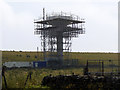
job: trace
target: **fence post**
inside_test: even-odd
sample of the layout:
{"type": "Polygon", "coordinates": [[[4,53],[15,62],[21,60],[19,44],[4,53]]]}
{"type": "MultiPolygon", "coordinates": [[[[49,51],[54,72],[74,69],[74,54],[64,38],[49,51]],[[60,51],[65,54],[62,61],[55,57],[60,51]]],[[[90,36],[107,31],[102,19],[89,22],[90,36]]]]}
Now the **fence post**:
{"type": "Polygon", "coordinates": [[[7,90],[7,83],[5,75],[5,66],[3,66],[2,69],[2,75],[4,78],[5,87],[7,90]]]}
{"type": "Polygon", "coordinates": [[[104,62],[102,60],[102,76],[104,76],[104,62]]]}
{"type": "Polygon", "coordinates": [[[84,69],[84,75],[88,75],[88,61],[87,59],[87,63],[84,69]]]}
{"type": "Polygon", "coordinates": [[[26,85],[29,78],[30,78],[31,81],[31,78],[32,72],[29,72],[26,79],[24,86],[24,89],[26,85]]]}

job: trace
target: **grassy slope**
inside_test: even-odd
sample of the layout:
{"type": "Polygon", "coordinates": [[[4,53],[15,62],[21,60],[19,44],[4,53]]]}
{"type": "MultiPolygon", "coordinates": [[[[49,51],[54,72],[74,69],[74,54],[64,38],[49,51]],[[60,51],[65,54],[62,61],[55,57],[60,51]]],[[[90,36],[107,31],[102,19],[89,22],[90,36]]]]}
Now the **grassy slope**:
{"type": "MultiPolygon", "coordinates": [[[[34,58],[36,57],[34,56],[38,54],[35,52],[19,52],[7,51],[3,51],[2,54],[2,60],[3,62],[8,61],[35,61],[39,59],[34,58]],[[30,58],[27,58],[26,55],[30,55],[30,58]],[[21,54],[21,58],[20,56],[21,54]]],[[[40,58],[39,56],[38,58],[40,58]]],[[[39,54],[40,54],[40,53],[39,52],[39,54]]]]}
{"type": "MultiPolygon", "coordinates": [[[[42,59],[43,61],[43,53],[39,52],[37,55],[37,52],[19,52],[7,51],[3,51],[2,54],[2,62],[9,61],[36,61],[42,59]],[[30,55],[30,58],[27,58],[26,55],[30,55]],[[37,58],[34,57],[38,55],[39,53],[39,57],[37,58]],[[21,54],[21,58],[20,56],[21,54]]],[[[86,60],[112,60],[116,61],[118,58],[118,54],[116,53],[83,53],[75,52],[71,52],[70,54],[70,58],[73,59],[78,59],[80,63],[81,62],[86,62],[86,60]]]]}

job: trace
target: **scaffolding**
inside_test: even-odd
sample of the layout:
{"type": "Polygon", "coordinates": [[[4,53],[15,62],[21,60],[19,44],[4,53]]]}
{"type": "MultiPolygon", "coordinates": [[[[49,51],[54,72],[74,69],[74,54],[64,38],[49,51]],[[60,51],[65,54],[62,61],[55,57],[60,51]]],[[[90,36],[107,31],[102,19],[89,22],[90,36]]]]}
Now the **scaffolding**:
{"type": "Polygon", "coordinates": [[[50,61],[51,60],[56,61],[61,65],[63,64],[63,60],[65,56],[67,60],[68,58],[69,60],[69,52],[71,52],[71,43],[72,45],[71,39],[74,37],[78,37],[79,34],[84,34],[85,32],[84,23],[85,23],[84,19],[80,19],[78,16],[74,15],[61,12],[59,13],[53,13],[49,15],[45,15],[44,10],[43,8],[43,17],[38,19],[35,19],[34,21],[35,33],[36,35],[40,35],[41,41],[42,50],[44,53],[44,60],[50,61]],[[67,54],[63,55],[63,53],[64,52],[67,54]]]}

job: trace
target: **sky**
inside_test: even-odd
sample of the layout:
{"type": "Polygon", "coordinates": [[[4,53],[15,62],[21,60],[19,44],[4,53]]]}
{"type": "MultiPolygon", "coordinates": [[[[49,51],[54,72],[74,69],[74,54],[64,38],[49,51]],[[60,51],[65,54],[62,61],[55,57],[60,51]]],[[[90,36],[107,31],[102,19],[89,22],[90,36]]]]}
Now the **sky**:
{"type": "Polygon", "coordinates": [[[34,34],[34,19],[39,18],[37,17],[42,17],[42,9],[45,8],[46,12],[46,13],[59,12],[64,12],[71,13],[77,15],[81,18],[84,18],[86,23],[85,24],[85,29],[86,33],[84,34],[79,35],[79,38],[73,38],[72,41],[72,51],[75,52],[117,52],[118,50],[118,0],[0,0],[0,50],[14,50],[21,51],[19,50],[26,51],[36,51],[37,47],[41,48],[40,40],[39,36],[35,35],[34,34]]]}

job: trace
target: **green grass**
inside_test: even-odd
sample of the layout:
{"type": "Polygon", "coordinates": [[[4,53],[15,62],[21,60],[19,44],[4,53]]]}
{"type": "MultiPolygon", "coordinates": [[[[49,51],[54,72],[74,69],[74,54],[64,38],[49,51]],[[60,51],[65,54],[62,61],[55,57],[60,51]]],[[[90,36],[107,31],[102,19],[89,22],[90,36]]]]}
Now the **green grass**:
{"type": "Polygon", "coordinates": [[[37,52],[19,52],[7,51],[3,51],[2,54],[2,62],[11,61],[35,61],[39,60],[41,56],[40,57],[41,53],[39,51],[39,57],[37,58],[34,57],[37,55],[37,52]],[[25,57],[28,55],[30,55],[30,58],[25,57]],[[21,56],[20,57],[20,55],[21,55],[21,56]]]}
{"type": "MultiPolygon", "coordinates": [[[[43,78],[43,77],[48,75],[51,74],[55,76],[60,74],[65,75],[69,75],[73,73],[74,72],[76,74],[82,75],[83,73],[83,69],[81,68],[71,68],[67,69],[61,69],[57,70],[45,69],[30,69],[32,70],[24,69],[19,69],[7,70],[5,73],[7,81],[7,83],[9,88],[23,88],[24,86],[25,81],[29,72],[31,71],[33,72],[32,76],[32,80],[27,82],[26,88],[49,88],[47,87],[43,87],[40,85],[43,78]]],[[[85,53],[75,52],[71,52],[70,54],[70,58],[73,59],[78,59],[80,65],[85,64],[86,64],[87,59],[88,60],[113,60],[114,65],[115,64],[118,64],[117,59],[118,61],[118,54],[116,53],[85,53]]],[[[6,62],[7,61],[34,61],[43,60],[43,54],[42,52],[36,53],[38,52],[23,52],[7,51],[2,51],[2,63],[6,62]],[[30,55],[30,58],[27,58],[26,55],[30,55]],[[36,58],[34,57],[38,55],[39,54],[38,58],[36,58]],[[21,58],[20,56],[21,54],[21,58]]],[[[105,69],[107,71],[105,72],[110,71],[112,70],[110,69],[105,69]]],[[[3,87],[5,87],[4,85],[4,81],[2,80],[3,82],[2,83],[3,87]]]]}
{"type": "MultiPolygon", "coordinates": [[[[2,51],[2,62],[11,61],[34,61],[43,60],[43,53],[42,52],[36,53],[38,52],[26,52],[12,51],[2,51]],[[27,58],[26,55],[30,55],[30,58],[27,58]],[[35,56],[37,56],[38,54],[38,58],[35,58],[35,56]],[[21,54],[21,58],[20,56],[21,54]]],[[[116,53],[85,53],[75,52],[71,52],[69,56],[71,56],[68,58],[73,59],[78,59],[80,63],[85,62],[88,60],[114,60],[114,61],[118,60],[118,54],[116,53]]],[[[65,53],[64,54],[65,56],[65,53]]]]}
{"type": "MultiPolygon", "coordinates": [[[[52,74],[53,76],[60,75],[60,74],[63,75],[70,75],[74,72],[76,74],[82,75],[83,69],[79,68],[78,69],[74,68],[69,68],[71,69],[62,69],[58,70],[44,69],[30,69],[32,70],[28,69],[19,69],[7,70],[5,73],[6,78],[8,86],[8,88],[24,88],[24,84],[26,79],[29,72],[32,72],[32,78],[31,82],[29,79],[26,85],[26,88],[46,88],[48,87],[44,87],[40,85],[42,80],[44,77],[45,76],[52,74]]],[[[4,85],[4,81],[2,80],[3,87],[5,87],[4,85]]]]}

